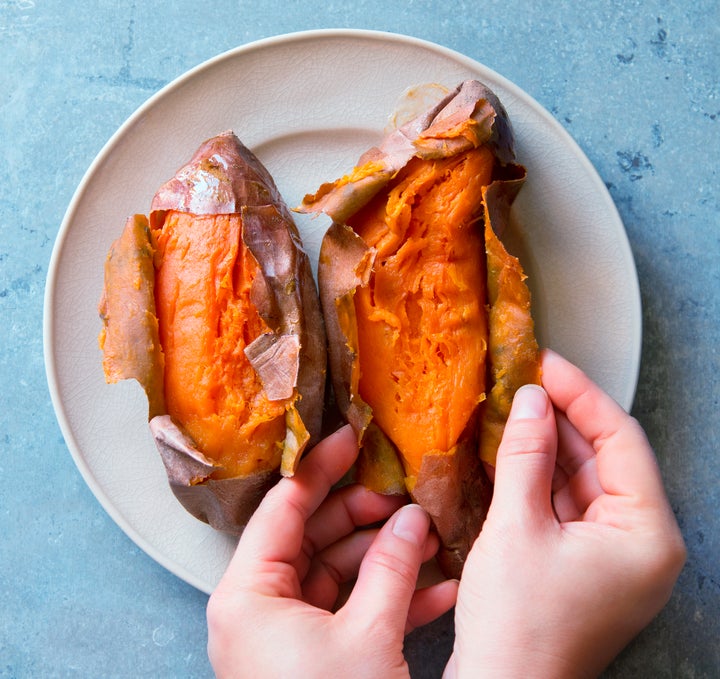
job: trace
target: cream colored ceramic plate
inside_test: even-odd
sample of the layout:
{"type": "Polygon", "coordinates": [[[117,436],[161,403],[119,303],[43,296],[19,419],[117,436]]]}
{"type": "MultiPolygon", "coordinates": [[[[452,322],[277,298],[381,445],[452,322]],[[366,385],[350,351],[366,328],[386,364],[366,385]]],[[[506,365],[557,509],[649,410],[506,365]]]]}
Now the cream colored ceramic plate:
{"type": "MultiPolygon", "coordinates": [[[[96,308],[101,292],[105,254],[130,213],[147,212],[153,191],[182,165],[204,139],[231,128],[267,165],[289,205],[297,205],[305,193],[349,170],[362,151],[379,139],[399,98],[408,86],[434,82],[453,87],[465,78],[478,78],[494,89],[508,109],[516,133],[518,160],[527,166],[529,178],[517,202],[509,242],[523,260],[533,293],[539,339],[579,364],[627,408],[632,402],[638,373],[641,333],[639,293],[634,264],[624,228],[605,186],[583,153],[556,121],[523,91],[477,62],[442,47],[399,35],[356,31],[317,31],[281,36],[240,47],[191,70],[151,98],[112,137],[90,167],[71,202],[57,238],[48,277],[45,304],[45,350],[48,379],[57,416],[70,451],[90,488],[118,525],[153,558],[181,578],[208,593],[215,587],[233,551],[234,541],[192,518],[174,499],[146,425],[147,402],[136,383],[105,385],[97,341],[100,324],[96,308]]],[[[297,220],[314,261],[326,222],[304,218],[297,220]]]]}

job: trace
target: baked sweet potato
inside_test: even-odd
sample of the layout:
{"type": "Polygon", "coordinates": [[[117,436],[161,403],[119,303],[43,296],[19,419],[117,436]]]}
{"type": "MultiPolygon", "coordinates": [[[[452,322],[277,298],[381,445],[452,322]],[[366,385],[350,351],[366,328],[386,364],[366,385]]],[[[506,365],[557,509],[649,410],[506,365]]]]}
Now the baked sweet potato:
{"type": "Polygon", "coordinates": [[[141,214],[130,218],[121,237],[112,246],[105,265],[105,287],[99,310],[104,323],[100,337],[106,381],[133,378],[139,381],[148,395],[150,428],[166,468],[171,489],[189,512],[220,530],[238,533],[269,487],[282,475],[292,475],[305,447],[320,436],[325,386],[326,343],[316,286],[293,219],[267,170],[233,133],[226,132],[203,143],[187,165],[157,191],[151,205],[149,220],[141,214]]]}
{"type": "Polygon", "coordinates": [[[514,162],[513,137],[507,114],[495,95],[478,81],[466,81],[434,107],[387,135],[379,146],[364,153],[351,173],[305,197],[299,211],[327,213],[333,221],[322,242],[318,272],[320,294],[328,336],[332,383],[339,408],[356,431],[362,448],[357,468],[358,479],[377,492],[410,494],[432,517],[442,543],[439,562],[446,574],[457,577],[484,519],[493,490],[481,461],[493,462],[515,389],[527,382],[540,382],[539,358],[530,311],[530,297],[519,261],[507,253],[499,238],[507,222],[509,208],[525,178],[525,169],[514,162]]]}

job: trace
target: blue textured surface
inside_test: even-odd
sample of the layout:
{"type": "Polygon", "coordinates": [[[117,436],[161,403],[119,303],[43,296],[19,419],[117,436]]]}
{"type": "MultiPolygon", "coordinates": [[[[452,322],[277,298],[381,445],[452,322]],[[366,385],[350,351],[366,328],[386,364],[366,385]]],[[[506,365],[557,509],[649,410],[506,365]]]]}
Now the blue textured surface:
{"type": "MultiPolygon", "coordinates": [[[[717,169],[719,156],[720,11],[715,0],[671,4],[657,1],[571,3],[553,12],[547,3],[508,2],[315,2],[155,2],[0,0],[0,441],[0,676],[210,677],[205,650],[205,596],[163,569],[137,548],[107,516],[78,474],[56,424],[46,384],[42,347],[43,291],[52,247],[65,210],[88,165],[117,127],[150,95],[189,68],[234,46],[280,33],[324,27],[381,29],[416,36],[456,49],[506,76],[543,104],[576,139],[606,182],[625,223],[638,268],[644,311],[643,359],[634,411],[655,444],[672,503],[689,546],[689,562],[666,609],[608,670],[607,677],[720,677],[720,481],[718,467],[720,228],[717,169]]],[[[408,638],[407,650],[414,677],[439,677],[453,640],[448,617],[408,638]]]]}

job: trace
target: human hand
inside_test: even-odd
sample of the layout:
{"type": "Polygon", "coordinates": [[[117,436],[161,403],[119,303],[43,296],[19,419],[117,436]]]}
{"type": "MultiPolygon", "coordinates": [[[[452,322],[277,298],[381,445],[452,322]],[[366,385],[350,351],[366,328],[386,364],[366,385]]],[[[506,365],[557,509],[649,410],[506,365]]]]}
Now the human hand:
{"type": "Polygon", "coordinates": [[[294,477],[281,480],[266,496],[241,536],[236,553],[208,604],[208,653],[217,677],[304,677],[346,677],[409,677],[402,651],[404,634],[446,612],[456,602],[457,582],[445,581],[424,589],[415,590],[421,562],[431,558],[439,546],[436,536],[429,533],[429,517],[415,504],[402,507],[403,499],[375,494],[359,486],[348,486],[328,495],[330,489],[350,467],[358,452],[355,438],[348,426],[319,443],[300,464],[294,477]],[[357,581],[345,604],[332,613],[342,583],[357,576],[357,581]],[[395,512],[380,530],[355,530],[386,518],[395,512]]]}
{"type": "Polygon", "coordinates": [[[553,352],[543,352],[543,389],[535,386],[523,387],[516,395],[497,458],[494,495],[486,521],[464,567],[455,614],[456,636],[454,651],[445,672],[446,679],[464,677],[595,677],[612,659],[665,605],[686,558],[684,543],[665,494],[654,454],[639,424],[576,368],[553,352]]]}

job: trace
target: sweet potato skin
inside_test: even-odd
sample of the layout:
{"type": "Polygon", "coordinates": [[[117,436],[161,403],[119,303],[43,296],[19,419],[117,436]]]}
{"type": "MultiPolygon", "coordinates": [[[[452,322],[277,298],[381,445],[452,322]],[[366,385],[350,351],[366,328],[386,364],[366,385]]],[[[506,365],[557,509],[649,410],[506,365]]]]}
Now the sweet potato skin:
{"type": "Polygon", "coordinates": [[[489,337],[489,370],[492,380],[492,387],[482,405],[480,445],[480,456],[483,461],[494,466],[498,449],[510,410],[514,393],[521,386],[528,383],[541,384],[541,374],[538,347],[531,318],[531,300],[529,291],[524,282],[526,278],[519,260],[506,251],[492,225],[507,223],[510,206],[521,185],[520,181],[510,176],[501,183],[497,182],[484,189],[485,219],[485,243],[488,267],[488,308],[490,332],[489,337]]]}
{"type": "Polygon", "coordinates": [[[147,218],[143,215],[134,215],[128,218],[121,235],[113,244],[106,258],[104,270],[105,285],[98,309],[103,324],[98,343],[103,353],[103,369],[108,382],[113,383],[126,379],[136,379],[148,395],[149,419],[166,411],[163,383],[164,357],[160,347],[158,322],[155,311],[153,258],[154,248],[147,218]]]}
{"type": "MultiPolygon", "coordinates": [[[[358,476],[379,492],[395,492],[404,485],[411,498],[428,510],[442,542],[438,560],[447,576],[457,577],[484,520],[493,490],[480,458],[480,450],[488,460],[498,442],[481,442],[484,429],[502,433],[505,397],[518,387],[517,378],[539,380],[539,360],[528,302],[512,306],[521,311],[522,342],[507,344],[510,350],[498,358],[488,355],[487,373],[490,380],[484,393],[480,393],[462,432],[437,450],[427,449],[419,465],[410,465],[389,431],[385,431],[361,392],[361,376],[367,365],[361,352],[362,336],[357,305],[358,296],[364,295],[369,279],[383,266],[376,247],[369,246],[353,227],[357,215],[385,191],[408,163],[455,157],[478,148],[487,148],[496,159],[492,175],[476,188],[482,195],[480,246],[490,241],[490,251],[478,253],[483,269],[487,263],[487,282],[473,284],[482,304],[488,304],[486,341],[491,355],[508,335],[492,324],[510,307],[506,295],[495,296],[496,307],[484,287],[505,287],[504,265],[509,257],[497,236],[504,230],[510,206],[525,179],[525,169],[514,162],[512,130],[506,112],[494,94],[478,81],[467,81],[436,106],[386,137],[380,145],[362,156],[352,173],[306,197],[300,211],[327,213],[334,221],[323,240],[318,271],[320,292],[329,338],[329,358],[333,387],[339,407],[358,434],[361,450],[358,476]],[[502,382],[502,370],[516,361],[524,366],[513,370],[514,379],[495,390],[496,382],[502,382]],[[405,478],[387,462],[391,449],[403,463],[405,478]],[[494,392],[492,408],[482,402],[494,392]],[[382,471],[368,469],[374,464],[385,465],[382,471]]],[[[511,267],[513,288],[524,287],[522,270],[511,267]]]]}
{"type": "MultiPolygon", "coordinates": [[[[170,487],[188,512],[220,530],[238,534],[269,487],[283,475],[292,475],[303,451],[320,437],[325,387],[326,340],[315,282],[295,224],[268,171],[231,131],[205,141],[185,166],[155,193],[149,217],[150,236],[153,246],[153,267],[145,267],[139,279],[144,287],[154,291],[152,314],[159,318],[152,351],[163,360],[155,362],[153,375],[162,374],[160,405],[151,408],[150,428],[166,469],[170,487]],[[211,411],[224,388],[208,383],[205,397],[193,393],[196,380],[187,378],[188,364],[198,365],[210,361],[218,363],[209,367],[224,374],[237,369],[233,361],[250,365],[250,379],[274,414],[268,421],[274,429],[268,453],[251,454],[246,465],[230,469],[217,450],[224,447],[223,433],[229,425],[219,424],[217,446],[204,448],[201,434],[215,438],[214,430],[191,413],[211,411]],[[255,316],[238,348],[227,345],[227,353],[213,354],[222,323],[234,324],[232,313],[227,321],[213,320],[217,298],[229,298],[234,305],[236,286],[246,280],[244,309],[255,316]],[[174,290],[184,276],[188,278],[186,296],[200,316],[197,329],[178,329],[179,342],[195,356],[176,355],[169,334],[175,312],[174,290]],[[207,228],[208,252],[199,269],[183,269],[183,254],[198,246],[191,239],[207,228]],[[215,254],[219,241],[230,241],[227,255],[233,265],[240,256],[246,269],[238,275],[232,267],[214,280],[215,254]],[[189,235],[188,245],[176,249],[166,243],[172,225],[189,235]],[[177,406],[177,398],[189,402],[190,419],[186,422],[176,420],[172,413],[184,420],[187,410],[177,406]],[[202,288],[208,301],[193,302],[194,293],[202,288]],[[259,466],[252,461],[256,456],[266,460],[259,466]],[[189,434],[195,429],[198,440],[189,434]]],[[[126,351],[127,376],[134,377],[136,359],[126,351]]],[[[101,338],[105,347],[116,326],[105,328],[101,338]]],[[[107,306],[108,282],[100,310],[107,306]]],[[[185,316],[193,324],[192,309],[185,316]]]]}
{"type": "Polygon", "coordinates": [[[161,415],[153,418],[149,424],[156,446],[165,466],[169,481],[174,494],[185,508],[198,519],[207,523],[217,530],[235,534],[246,524],[259,501],[280,477],[276,470],[266,470],[232,478],[214,479],[213,474],[218,468],[217,464],[202,454],[195,445],[192,439],[185,434],[169,415],[161,415]]]}
{"type": "MultiPolygon", "coordinates": [[[[429,453],[424,456],[415,486],[411,492],[412,499],[427,511],[441,540],[441,547],[437,555],[438,565],[447,577],[459,578],[466,558],[479,532],[492,498],[492,485],[477,454],[478,439],[468,431],[449,454],[429,453]]],[[[471,418],[469,429],[474,425],[471,418]]]]}

